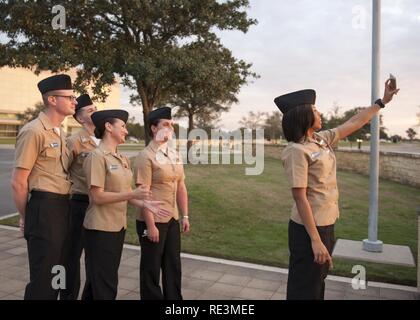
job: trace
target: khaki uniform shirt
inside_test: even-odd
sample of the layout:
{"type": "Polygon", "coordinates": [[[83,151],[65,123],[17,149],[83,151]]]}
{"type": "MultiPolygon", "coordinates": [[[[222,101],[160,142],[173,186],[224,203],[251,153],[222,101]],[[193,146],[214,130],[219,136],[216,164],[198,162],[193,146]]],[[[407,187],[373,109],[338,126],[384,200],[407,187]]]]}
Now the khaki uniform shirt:
{"type": "Polygon", "coordinates": [[[19,132],[16,142],[15,151],[15,162],[14,167],[31,170],[28,178],[29,192],[33,190],[49,192],[60,194],[69,194],[71,183],[68,177],[68,152],[66,147],[64,131],[60,128],[60,135],[56,132],[52,123],[44,112],[40,112],[38,117],[24,126],[19,132]]]}
{"type": "MultiPolygon", "coordinates": [[[[155,217],[155,222],[160,223],[167,223],[172,217],[177,220],[179,219],[179,214],[177,202],[177,197],[178,183],[185,179],[182,159],[176,150],[168,148],[167,153],[159,147],[159,144],[152,140],[146,148],[139,153],[135,160],[134,167],[134,176],[136,185],[149,185],[152,192],[152,199],[164,202],[163,208],[173,213],[173,215],[164,219],[155,217]]],[[[143,209],[139,209],[137,219],[144,222],[143,209]]]]}
{"type": "MultiPolygon", "coordinates": [[[[307,188],[307,197],[313,212],[314,219],[317,226],[325,226],[334,224],[339,217],[338,196],[338,192],[336,176],[336,158],[331,146],[338,141],[339,137],[337,129],[333,129],[320,132],[315,134],[316,139],[309,138],[299,143],[291,143],[282,151],[282,159],[284,168],[291,188],[307,188]]],[[[292,210],[291,218],[295,223],[303,224],[299,214],[295,203],[292,210]]]]}
{"type": "Polygon", "coordinates": [[[96,143],[92,140],[89,134],[85,128],[82,129],[68,138],[67,139],[67,146],[69,153],[69,166],[70,179],[72,182],[71,194],[88,194],[88,188],[87,188],[85,172],[83,170],[83,165],[84,161],[89,154],[91,152],[97,147],[96,143]]]}
{"type": "MultiPolygon", "coordinates": [[[[102,188],[107,192],[131,192],[132,174],[129,160],[125,157],[119,154],[107,151],[101,143],[96,149],[89,154],[84,162],[83,167],[85,173],[88,188],[95,186],[102,188]]],[[[127,229],[127,201],[123,201],[115,203],[100,205],[95,204],[91,201],[87,210],[83,225],[86,229],[113,232],[119,232],[122,228],[127,229]]]]}

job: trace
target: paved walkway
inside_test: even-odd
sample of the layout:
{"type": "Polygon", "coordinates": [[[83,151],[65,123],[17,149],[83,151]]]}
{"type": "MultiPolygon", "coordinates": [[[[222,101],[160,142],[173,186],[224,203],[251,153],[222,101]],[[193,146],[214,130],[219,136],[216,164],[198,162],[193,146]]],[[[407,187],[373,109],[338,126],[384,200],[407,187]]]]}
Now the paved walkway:
{"type": "MultiPolygon", "coordinates": [[[[228,300],[236,299],[257,300],[281,300],[285,299],[287,275],[287,270],[278,268],[197,256],[182,254],[183,276],[182,282],[184,299],[195,300],[211,300],[215,299],[228,300]]],[[[16,228],[0,226],[0,299],[10,299],[14,300],[23,298],[24,289],[29,277],[26,243],[16,228]]],[[[347,299],[382,299],[398,299],[411,300],[419,298],[416,288],[391,285],[380,283],[369,283],[367,290],[353,290],[349,278],[328,276],[326,286],[326,299],[338,300],[347,299]]],[[[124,249],[119,274],[119,290],[117,299],[132,300],[139,300],[139,247],[126,245],[124,249]]]]}

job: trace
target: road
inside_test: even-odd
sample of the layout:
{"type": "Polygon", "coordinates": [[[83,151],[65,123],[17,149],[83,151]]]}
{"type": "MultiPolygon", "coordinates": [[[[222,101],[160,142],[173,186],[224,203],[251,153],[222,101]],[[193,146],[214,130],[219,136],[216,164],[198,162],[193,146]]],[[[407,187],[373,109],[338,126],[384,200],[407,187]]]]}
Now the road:
{"type": "Polygon", "coordinates": [[[0,217],[17,212],[16,208],[13,201],[12,196],[10,185],[11,173],[12,173],[14,158],[14,150],[12,147],[2,146],[0,148],[0,201],[1,205],[0,210],[0,217]]]}

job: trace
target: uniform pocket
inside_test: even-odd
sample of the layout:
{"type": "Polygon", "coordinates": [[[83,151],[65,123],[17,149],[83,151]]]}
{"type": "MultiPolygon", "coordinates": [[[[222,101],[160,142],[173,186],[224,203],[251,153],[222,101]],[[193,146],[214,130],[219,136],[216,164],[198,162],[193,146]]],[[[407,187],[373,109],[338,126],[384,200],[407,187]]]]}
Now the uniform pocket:
{"type": "Polygon", "coordinates": [[[55,148],[49,148],[45,149],[45,150],[44,154],[46,158],[56,158],[58,155],[58,153],[55,148]]]}
{"type": "Polygon", "coordinates": [[[42,170],[49,172],[54,174],[56,171],[57,161],[59,160],[60,156],[60,150],[57,148],[48,147],[41,153],[41,157],[38,158],[38,163],[42,170]]]}

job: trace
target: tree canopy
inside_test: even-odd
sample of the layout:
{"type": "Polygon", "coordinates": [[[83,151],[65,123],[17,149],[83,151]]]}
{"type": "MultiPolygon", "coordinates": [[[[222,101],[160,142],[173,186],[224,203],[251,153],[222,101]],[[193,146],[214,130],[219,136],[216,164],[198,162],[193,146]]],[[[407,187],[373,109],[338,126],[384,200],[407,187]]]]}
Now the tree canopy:
{"type": "MultiPolygon", "coordinates": [[[[76,88],[82,93],[89,86],[95,95],[103,99],[107,96],[110,86],[119,78],[123,84],[134,90],[131,101],[142,105],[145,127],[147,127],[147,115],[154,107],[171,102],[174,94],[186,100],[176,84],[188,82],[186,75],[195,75],[195,68],[202,60],[199,50],[191,50],[196,46],[206,45],[212,48],[219,48],[228,61],[227,69],[242,80],[250,65],[233,57],[228,49],[222,47],[216,32],[222,30],[238,30],[245,33],[257,21],[247,16],[248,0],[229,0],[221,2],[216,0],[113,0],[104,1],[70,0],[64,3],[66,25],[64,29],[54,29],[51,24],[55,14],[51,12],[53,7],[62,3],[50,0],[38,1],[0,0],[0,31],[6,34],[8,40],[0,45],[0,66],[34,68],[35,72],[50,70],[54,72],[66,71],[72,68],[77,68],[76,88]]],[[[200,79],[213,72],[214,63],[204,64],[199,74],[200,79]]],[[[217,101],[226,101],[229,94],[224,94],[217,101]]],[[[193,83],[197,77],[190,77],[193,83]]],[[[237,92],[229,89],[229,93],[237,92]]]]}
{"type": "Polygon", "coordinates": [[[39,113],[45,109],[44,103],[42,102],[38,102],[32,107],[27,108],[22,112],[17,114],[17,119],[21,121],[21,124],[22,126],[27,123],[33,120],[38,117],[39,113]]]}
{"type": "Polygon", "coordinates": [[[217,41],[211,42],[195,42],[185,47],[185,59],[186,63],[175,86],[174,95],[171,99],[171,104],[177,108],[176,117],[187,117],[189,120],[188,132],[195,128],[194,122],[198,122],[200,128],[207,129],[211,128],[214,122],[218,120],[222,112],[226,112],[230,109],[230,105],[238,101],[236,96],[242,85],[244,85],[250,77],[257,78],[256,74],[250,71],[251,65],[246,63],[242,60],[238,61],[233,57],[230,51],[224,47],[217,41]]]}

